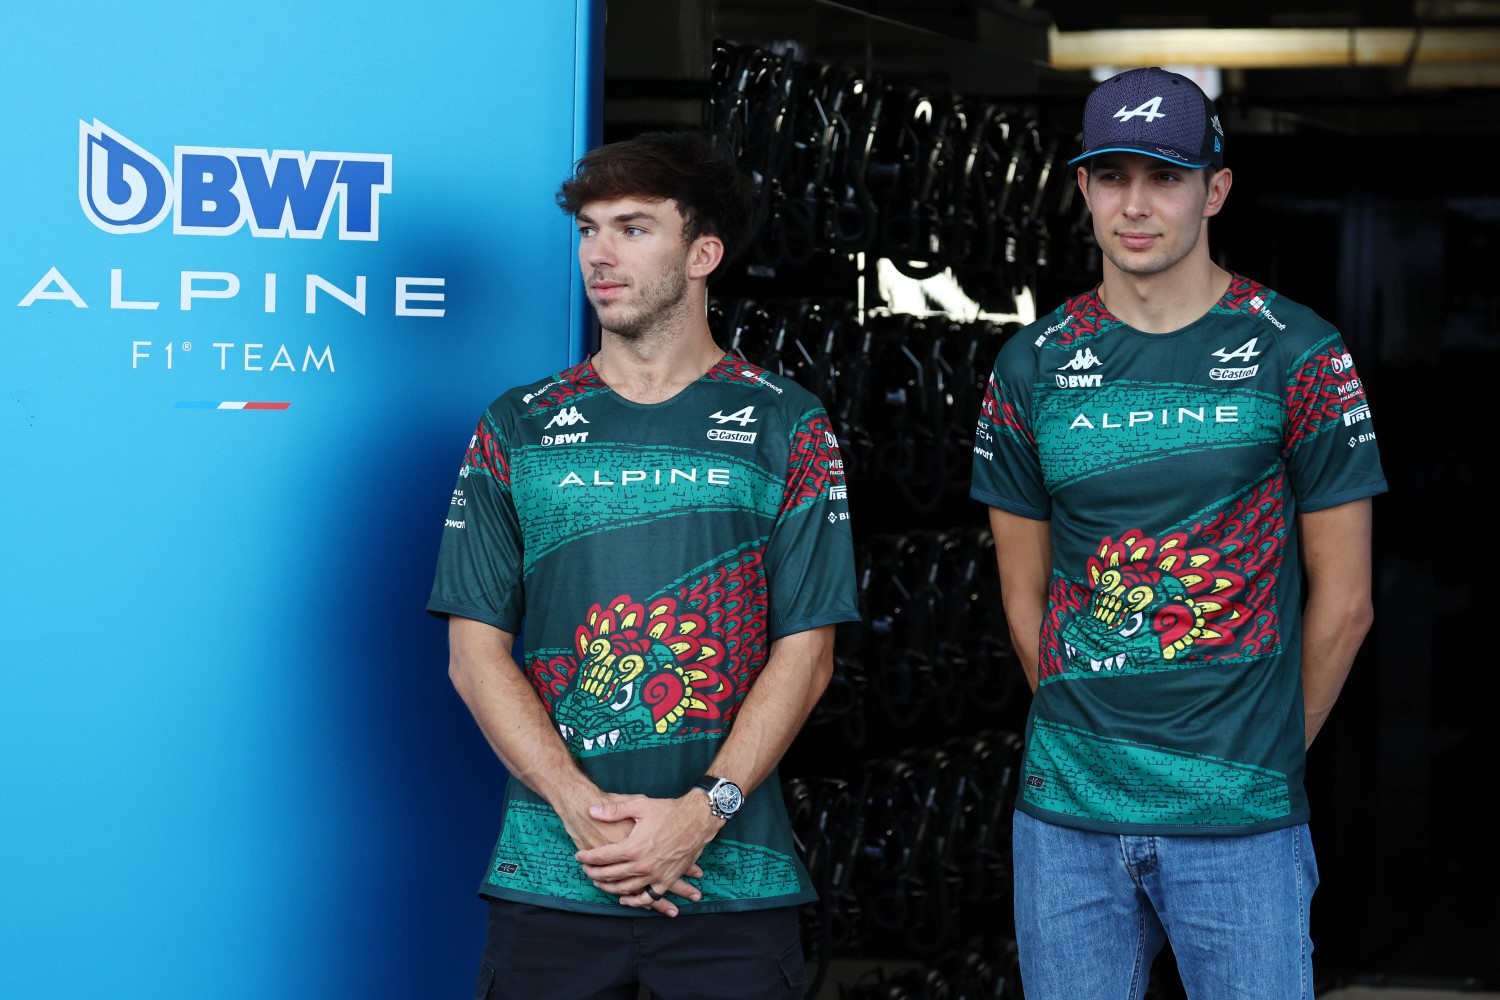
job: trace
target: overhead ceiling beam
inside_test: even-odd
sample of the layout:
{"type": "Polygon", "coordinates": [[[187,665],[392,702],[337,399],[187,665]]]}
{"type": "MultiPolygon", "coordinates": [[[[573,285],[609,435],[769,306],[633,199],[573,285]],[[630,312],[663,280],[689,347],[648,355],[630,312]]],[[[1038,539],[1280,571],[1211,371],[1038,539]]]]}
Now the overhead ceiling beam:
{"type": "Polygon", "coordinates": [[[1059,32],[1055,27],[1049,31],[1050,65],[1057,69],[1075,70],[1106,66],[1173,65],[1213,66],[1225,69],[1329,68],[1396,66],[1470,66],[1460,77],[1491,78],[1500,62],[1500,28],[1387,28],[1319,29],[1281,28],[1131,29],[1059,32]]]}

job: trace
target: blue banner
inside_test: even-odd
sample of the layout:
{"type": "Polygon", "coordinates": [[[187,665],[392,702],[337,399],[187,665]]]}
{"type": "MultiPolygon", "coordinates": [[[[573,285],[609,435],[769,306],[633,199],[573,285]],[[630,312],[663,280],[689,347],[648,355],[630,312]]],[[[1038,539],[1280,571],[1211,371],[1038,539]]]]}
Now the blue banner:
{"type": "Polygon", "coordinates": [[[18,5],[0,17],[3,227],[0,249],[0,844],[5,866],[0,995],[31,998],[445,997],[472,991],[485,913],[475,894],[496,826],[505,775],[447,681],[445,627],[423,611],[450,492],[476,418],[500,390],[581,358],[588,312],[577,273],[572,226],[553,200],[574,159],[597,141],[603,3],[495,4],[268,1],[250,6],[90,2],[18,5]]]}

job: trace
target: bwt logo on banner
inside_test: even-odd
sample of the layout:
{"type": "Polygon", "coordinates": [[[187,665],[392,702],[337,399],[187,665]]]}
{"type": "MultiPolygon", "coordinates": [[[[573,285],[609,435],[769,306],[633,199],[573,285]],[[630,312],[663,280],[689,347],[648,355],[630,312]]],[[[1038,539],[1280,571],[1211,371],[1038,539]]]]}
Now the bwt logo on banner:
{"type": "Polygon", "coordinates": [[[392,157],[388,154],[312,152],[191,146],[174,146],[174,166],[170,172],[160,159],[100,121],[79,122],[79,199],[86,216],[102,231],[123,234],[144,232],[157,227],[175,207],[174,234],[228,236],[248,225],[253,237],[321,239],[337,205],[339,240],[378,241],[380,196],[391,191],[392,157]]]}

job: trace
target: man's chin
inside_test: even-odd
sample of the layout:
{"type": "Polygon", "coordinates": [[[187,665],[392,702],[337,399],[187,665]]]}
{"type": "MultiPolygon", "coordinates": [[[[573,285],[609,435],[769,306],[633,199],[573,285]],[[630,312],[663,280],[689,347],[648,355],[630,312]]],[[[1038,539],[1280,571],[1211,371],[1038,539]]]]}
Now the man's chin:
{"type": "Polygon", "coordinates": [[[613,322],[607,310],[603,311],[596,310],[596,315],[599,320],[601,328],[622,339],[633,341],[639,339],[643,333],[643,326],[637,321],[633,321],[629,316],[620,316],[613,322]]]}
{"type": "Polygon", "coordinates": [[[1167,270],[1171,263],[1165,262],[1161,254],[1144,255],[1128,253],[1116,253],[1109,258],[1118,270],[1125,274],[1135,277],[1145,277],[1167,270]]]}

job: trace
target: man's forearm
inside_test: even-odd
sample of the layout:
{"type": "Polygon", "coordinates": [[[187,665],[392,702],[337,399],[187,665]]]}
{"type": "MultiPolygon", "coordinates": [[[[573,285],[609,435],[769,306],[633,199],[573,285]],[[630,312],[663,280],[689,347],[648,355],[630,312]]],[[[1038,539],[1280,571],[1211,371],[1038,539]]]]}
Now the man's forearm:
{"type": "Polygon", "coordinates": [[[1305,728],[1305,746],[1310,747],[1334,707],[1373,619],[1373,612],[1369,604],[1338,602],[1332,607],[1323,607],[1315,599],[1307,605],[1304,623],[1302,651],[1302,676],[1305,728]]]}
{"type": "Polygon", "coordinates": [[[747,794],[767,778],[779,763],[826,689],[833,672],[834,625],[786,636],[772,643],[768,660],[740,708],[732,728],[714,760],[712,773],[733,780],[747,794]]]}
{"type": "Polygon", "coordinates": [[[495,753],[508,772],[555,807],[583,796],[597,802],[597,788],[580,770],[524,674],[511,655],[514,636],[479,623],[455,618],[450,623],[450,679],[495,753]]]}
{"type": "Polygon", "coordinates": [[[1013,647],[1032,691],[1037,689],[1039,681],[1039,640],[1046,604],[1051,562],[1050,522],[1026,518],[998,508],[990,508],[989,515],[1001,588],[1003,610],[1013,647]]]}
{"type": "Polygon", "coordinates": [[[1029,604],[1023,608],[1014,608],[1007,601],[1005,613],[1012,646],[1031,690],[1035,693],[1039,682],[1039,662],[1041,613],[1031,613],[1032,609],[1029,604]]]}
{"type": "Polygon", "coordinates": [[[1310,746],[1334,707],[1356,655],[1373,622],[1371,537],[1372,533],[1371,502],[1368,498],[1314,512],[1300,514],[1297,521],[1307,582],[1307,599],[1303,610],[1302,657],[1305,745],[1310,746]]]}

